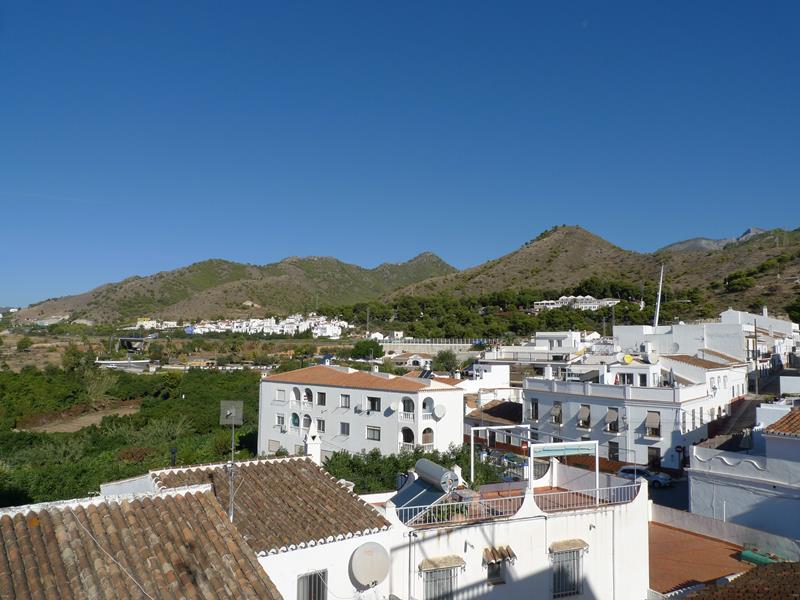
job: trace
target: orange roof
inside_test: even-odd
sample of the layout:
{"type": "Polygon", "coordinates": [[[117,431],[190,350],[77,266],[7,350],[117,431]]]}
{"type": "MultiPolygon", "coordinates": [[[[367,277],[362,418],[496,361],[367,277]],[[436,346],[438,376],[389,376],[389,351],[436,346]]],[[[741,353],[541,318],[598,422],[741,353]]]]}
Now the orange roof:
{"type": "Polygon", "coordinates": [[[431,388],[427,382],[406,377],[382,376],[363,371],[348,371],[323,365],[319,365],[268,376],[263,381],[300,384],[321,385],[335,387],[415,393],[424,390],[428,392],[436,391],[437,388],[431,388]]]}
{"type": "Polygon", "coordinates": [[[800,410],[796,409],[793,409],[776,422],[769,426],[764,431],[764,433],[776,435],[796,437],[800,437],[800,410]]]}
{"type": "Polygon", "coordinates": [[[731,355],[727,354],[708,348],[704,348],[700,350],[700,353],[714,356],[724,360],[729,363],[737,365],[743,365],[747,363],[731,355]]]}
{"type": "Polygon", "coordinates": [[[682,354],[675,354],[671,355],[665,355],[666,358],[708,370],[715,369],[721,369],[726,368],[726,365],[693,356],[682,354]]]}

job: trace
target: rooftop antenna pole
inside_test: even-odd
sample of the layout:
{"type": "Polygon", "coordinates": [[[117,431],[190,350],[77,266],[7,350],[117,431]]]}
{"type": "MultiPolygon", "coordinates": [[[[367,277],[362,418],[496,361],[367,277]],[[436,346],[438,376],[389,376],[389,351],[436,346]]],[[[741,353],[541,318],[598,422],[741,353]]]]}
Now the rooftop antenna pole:
{"type": "Polygon", "coordinates": [[[222,401],[220,408],[220,425],[231,425],[231,453],[230,460],[226,466],[229,483],[229,496],[228,517],[232,524],[234,518],[235,468],[235,426],[243,423],[243,401],[222,401]]]}
{"type": "Polygon", "coordinates": [[[653,325],[654,329],[657,328],[659,320],[661,301],[661,297],[663,284],[664,266],[662,263],[660,274],[657,299],[655,312],[653,325]]]}
{"type": "Polygon", "coordinates": [[[229,505],[228,514],[230,522],[233,523],[234,515],[234,482],[235,476],[234,465],[235,443],[235,422],[233,418],[233,410],[226,410],[226,417],[230,418],[231,426],[231,455],[229,473],[229,505]]]}

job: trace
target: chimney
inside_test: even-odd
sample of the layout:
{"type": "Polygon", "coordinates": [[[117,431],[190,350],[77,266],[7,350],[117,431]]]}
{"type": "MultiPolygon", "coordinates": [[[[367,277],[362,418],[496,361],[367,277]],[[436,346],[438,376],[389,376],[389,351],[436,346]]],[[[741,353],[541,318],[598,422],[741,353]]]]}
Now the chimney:
{"type": "Polygon", "coordinates": [[[544,371],[543,376],[545,380],[550,380],[554,379],[552,366],[548,365],[544,367],[544,371]]]}
{"type": "Polygon", "coordinates": [[[313,419],[304,440],[305,444],[305,454],[310,457],[313,462],[319,466],[322,466],[321,445],[321,439],[317,430],[316,423],[313,419]]]}
{"type": "Polygon", "coordinates": [[[764,317],[768,317],[768,310],[767,306],[763,306],[762,309],[762,316],[764,317]]]}
{"type": "Polygon", "coordinates": [[[375,364],[373,366],[372,364],[371,371],[373,373],[378,373],[379,371],[379,366],[375,364]]]}

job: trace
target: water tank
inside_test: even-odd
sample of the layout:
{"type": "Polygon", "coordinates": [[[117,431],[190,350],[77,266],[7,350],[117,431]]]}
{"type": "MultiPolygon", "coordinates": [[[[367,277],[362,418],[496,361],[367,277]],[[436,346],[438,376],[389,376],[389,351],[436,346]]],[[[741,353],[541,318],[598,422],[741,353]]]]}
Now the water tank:
{"type": "Polygon", "coordinates": [[[421,459],[416,462],[415,469],[420,479],[436,487],[444,492],[448,493],[454,490],[458,485],[459,480],[457,475],[452,471],[445,468],[427,459],[421,459]]]}

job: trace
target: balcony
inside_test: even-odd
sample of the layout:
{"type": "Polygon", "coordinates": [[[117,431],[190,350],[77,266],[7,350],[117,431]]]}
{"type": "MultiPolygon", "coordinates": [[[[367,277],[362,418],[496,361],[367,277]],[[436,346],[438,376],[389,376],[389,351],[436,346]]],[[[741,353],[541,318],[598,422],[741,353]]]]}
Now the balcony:
{"type": "Polygon", "coordinates": [[[313,409],[313,402],[304,400],[300,402],[300,408],[307,411],[313,409]]]}
{"type": "Polygon", "coordinates": [[[414,422],[415,420],[415,413],[413,412],[400,412],[399,415],[399,420],[401,421],[414,422]]]}
{"type": "Polygon", "coordinates": [[[400,442],[399,445],[399,451],[404,452],[402,451],[413,452],[416,447],[416,444],[412,443],[400,442]]]}
{"type": "Polygon", "coordinates": [[[543,511],[548,513],[593,508],[597,507],[631,502],[636,497],[639,487],[638,483],[620,486],[576,491],[564,490],[541,492],[534,492],[534,499],[538,507],[543,511]]]}
{"type": "Polygon", "coordinates": [[[402,507],[397,509],[397,514],[400,520],[409,526],[418,527],[424,527],[480,521],[512,516],[518,511],[524,499],[524,495],[510,497],[488,498],[482,498],[477,495],[475,497],[464,501],[441,503],[429,506],[420,506],[402,507]]]}
{"type": "Polygon", "coordinates": [[[432,412],[423,412],[422,415],[422,420],[432,420],[434,417],[432,412]]]}

